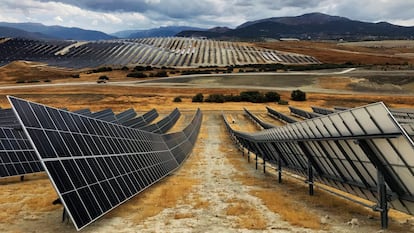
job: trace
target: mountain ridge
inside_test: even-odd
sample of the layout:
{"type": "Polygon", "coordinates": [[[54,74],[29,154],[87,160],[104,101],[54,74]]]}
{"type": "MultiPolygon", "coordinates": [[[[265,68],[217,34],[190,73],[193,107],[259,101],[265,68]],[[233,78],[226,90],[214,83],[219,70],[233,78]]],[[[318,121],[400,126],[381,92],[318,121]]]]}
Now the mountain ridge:
{"type": "Polygon", "coordinates": [[[176,36],[191,37],[202,37],[218,39],[264,40],[271,39],[291,38],[319,40],[334,40],[343,39],[347,40],[392,39],[414,39],[414,27],[407,27],[395,25],[385,22],[376,23],[353,20],[344,17],[327,15],[320,13],[311,13],[303,15],[290,17],[275,17],[246,22],[235,28],[224,32],[214,31],[183,31],[176,36]]]}

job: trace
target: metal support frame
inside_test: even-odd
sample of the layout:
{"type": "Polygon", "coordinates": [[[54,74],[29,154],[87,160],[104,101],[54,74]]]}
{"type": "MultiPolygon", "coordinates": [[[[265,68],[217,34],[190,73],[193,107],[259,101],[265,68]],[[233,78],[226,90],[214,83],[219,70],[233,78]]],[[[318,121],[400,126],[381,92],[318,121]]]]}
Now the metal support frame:
{"type": "Polygon", "coordinates": [[[266,173],[266,161],[267,160],[263,159],[263,173],[266,173]]]}
{"type": "Polygon", "coordinates": [[[282,167],[281,160],[279,157],[278,166],[278,183],[282,183],[282,167]]]}
{"type": "Polygon", "coordinates": [[[20,181],[23,182],[24,180],[24,175],[20,176],[20,181]]]}
{"type": "Polygon", "coordinates": [[[250,151],[248,151],[247,155],[248,163],[250,163],[250,151]]]}
{"type": "Polygon", "coordinates": [[[376,210],[380,212],[381,220],[381,225],[382,229],[387,229],[388,227],[388,210],[387,193],[386,186],[383,174],[382,174],[378,169],[377,174],[378,193],[379,197],[378,204],[376,210]]]}
{"type": "Polygon", "coordinates": [[[258,156],[256,153],[255,157],[255,161],[256,171],[258,168],[258,156]]]}
{"type": "Polygon", "coordinates": [[[314,195],[314,186],[313,171],[312,164],[310,160],[308,160],[308,179],[309,191],[309,195],[312,196],[314,195]]]}

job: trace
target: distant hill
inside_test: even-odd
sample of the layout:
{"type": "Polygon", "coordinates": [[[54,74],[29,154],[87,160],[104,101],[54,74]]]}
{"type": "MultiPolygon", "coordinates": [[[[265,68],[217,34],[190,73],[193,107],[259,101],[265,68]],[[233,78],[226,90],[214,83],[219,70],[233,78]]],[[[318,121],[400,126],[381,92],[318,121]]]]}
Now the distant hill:
{"type": "Polygon", "coordinates": [[[8,37],[23,38],[39,40],[44,40],[53,39],[52,37],[39,33],[35,33],[29,32],[15,28],[7,27],[0,26],[0,37],[8,37]]]}
{"type": "Polygon", "coordinates": [[[399,26],[384,22],[376,23],[363,22],[337,16],[332,16],[319,13],[311,13],[294,17],[277,17],[247,22],[233,29],[220,31],[216,30],[200,31],[195,30],[182,32],[176,35],[187,37],[195,36],[211,38],[228,39],[260,40],[269,39],[291,38],[306,39],[326,39],[330,40],[335,39],[355,40],[378,39],[414,39],[414,27],[407,27],[399,26]]]}
{"type": "Polygon", "coordinates": [[[144,30],[134,30],[122,31],[111,34],[120,38],[137,38],[156,37],[171,37],[182,31],[191,30],[203,31],[207,29],[205,29],[193,27],[183,26],[169,26],[165,27],[162,27],[144,30]]]}
{"type": "MultiPolygon", "coordinates": [[[[4,27],[13,28],[17,29],[21,31],[25,31],[29,33],[39,33],[40,35],[44,35],[48,38],[68,40],[105,40],[117,38],[99,31],[80,29],[82,28],[55,26],[46,26],[42,24],[38,23],[12,23],[0,22],[0,27],[4,27]]],[[[20,36],[11,34],[7,37],[26,37],[24,36],[20,36]]],[[[44,36],[39,38],[40,40],[45,38],[44,36]]],[[[31,37],[27,38],[36,39],[31,37]]]]}

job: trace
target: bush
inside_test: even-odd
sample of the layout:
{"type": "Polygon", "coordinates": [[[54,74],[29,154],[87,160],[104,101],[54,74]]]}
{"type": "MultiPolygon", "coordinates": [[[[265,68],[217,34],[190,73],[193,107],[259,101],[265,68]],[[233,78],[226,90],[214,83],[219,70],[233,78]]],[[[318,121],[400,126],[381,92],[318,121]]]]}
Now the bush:
{"type": "Polygon", "coordinates": [[[265,96],[268,102],[278,102],[280,99],[280,95],[276,92],[269,92],[265,93],[265,96]]]}
{"type": "Polygon", "coordinates": [[[38,80],[30,80],[26,82],[30,83],[37,83],[41,81],[38,80]]]}
{"type": "Polygon", "coordinates": [[[92,73],[109,72],[113,70],[112,69],[111,67],[100,67],[100,68],[92,70],[92,73]]]}
{"type": "Polygon", "coordinates": [[[53,82],[49,79],[45,80],[43,81],[45,82],[53,82]]]}
{"type": "Polygon", "coordinates": [[[289,104],[288,101],[284,100],[279,100],[278,103],[280,105],[288,105],[289,104]]]}
{"type": "Polygon", "coordinates": [[[168,75],[166,71],[159,71],[153,76],[158,77],[168,77],[168,75]]]}
{"type": "Polygon", "coordinates": [[[182,101],[181,97],[175,97],[173,101],[174,102],[182,102],[182,101]]]}
{"type": "Polygon", "coordinates": [[[209,96],[209,97],[205,99],[205,102],[223,103],[225,102],[225,98],[223,94],[212,94],[210,95],[209,96]]]}
{"type": "Polygon", "coordinates": [[[80,78],[80,74],[74,74],[70,76],[73,78],[80,78]]]}
{"type": "Polygon", "coordinates": [[[141,72],[135,72],[127,74],[127,77],[140,78],[146,78],[147,76],[147,75],[141,72]]]}
{"type": "Polygon", "coordinates": [[[192,99],[192,102],[203,102],[204,98],[204,97],[202,93],[200,93],[196,94],[192,99]]]}
{"type": "Polygon", "coordinates": [[[127,66],[123,66],[121,69],[121,70],[126,71],[130,70],[129,69],[127,66]]]}
{"type": "Polygon", "coordinates": [[[241,92],[240,95],[241,101],[256,103],[262,103],[267,102],[267,100],[265,96],[261,93],[257,91],[247,91],[245,92],[241,92]]]}
{"type": "Polygon", "coordinates": [[[295,101],[306,101],[306,93],[300,90],[296,90],[292,91],[291,95],[291,99],[295,101]]]}
{"type": "Polygon", "coordinates": [[[99,80],[105,80],[105,81],[109,80],[109,77],[105,75],[103,75],[99,77],[99,80]]]}
{"type": "Polygon", "coordinates": [[[23,80],[17,80],[16,83],[25,83],[25,81],[23,80]]]}

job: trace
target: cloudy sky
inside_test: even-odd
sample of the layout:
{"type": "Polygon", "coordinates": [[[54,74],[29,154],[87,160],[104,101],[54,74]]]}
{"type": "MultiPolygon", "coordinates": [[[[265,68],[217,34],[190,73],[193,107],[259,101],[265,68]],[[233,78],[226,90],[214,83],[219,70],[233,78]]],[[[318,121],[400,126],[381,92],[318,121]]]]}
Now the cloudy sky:
{"type": "Polygon", "coordinates": [[[225,26],[233,28],[247,21],[271,17],[294,16],[312,12],[318,12],[347,17],[353,19],[372,22],[387,21],[399,25],[414,26],[414,1],[410,0],[287,0],[57,0],[53,1],[45,0],[0,0],[0,21],[7,22],[38,22],[47,25],[59,25],[104,31],[110,33],[122,30],[137,29],[144,29],[162,26],[176,25],[209,28],[216,26],[225,26]]]}

